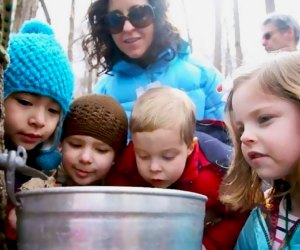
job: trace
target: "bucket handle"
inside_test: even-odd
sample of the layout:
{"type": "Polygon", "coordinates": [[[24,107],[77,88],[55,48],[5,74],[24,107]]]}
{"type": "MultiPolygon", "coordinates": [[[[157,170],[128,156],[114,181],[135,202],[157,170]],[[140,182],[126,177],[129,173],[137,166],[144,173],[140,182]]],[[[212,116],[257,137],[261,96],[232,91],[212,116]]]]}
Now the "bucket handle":
{"type": "Polygon", "coordinates": [[[11,150],[0,154],[0,169],[5,170],[6,172],[6,178],[7,192],[8,196],[12,202],[15,206],[20,206],[21,204],[17,200],[15,194],[15,173],[16,171],[28,176],[42,178],[40,179],[47,180],[48,176],[42,172],[33,168],[26,166],[27,154],[27,153],[24,147],[20,146],[18,146],[17,150],[11,150]]]}

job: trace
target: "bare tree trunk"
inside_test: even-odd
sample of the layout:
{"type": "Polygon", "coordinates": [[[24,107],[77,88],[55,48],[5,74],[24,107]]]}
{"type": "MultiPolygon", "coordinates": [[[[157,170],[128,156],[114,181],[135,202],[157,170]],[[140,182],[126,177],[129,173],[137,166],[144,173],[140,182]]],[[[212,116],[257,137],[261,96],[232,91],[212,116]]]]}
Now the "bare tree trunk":
{"type": "Polygon", "coordinates": [[[238,0],[234,0],[234,18],[235,36],[235,40],[236,58],[236,65],[237,67],[241,65],[243,60],[243,56],[241,47],[240,30],[239,12],[238,0]]]}
{"type": "Polygon", "coordinates": [[[191,52],[193,51],[193,43],[190,32],[188,18],[186,11],[185,1],[183,0],[181,0],[181,4],[183,9],[183,13],[185,22],[185,25],[187,33],[188,42],[190,46],[191,52]]]}
{"type": "Polygon", "coordinates": [[[1,30],[0,35],[1,39],[0,48],[0,102],[0,137],[0,152],[3,152],[5,147],[4,146],[4,112],[3,85],[3,72],[5,69],[9,60],[8,56],[6,52],[7,47],[11,28],[12,19],[12,15],[13,1],[11,0],[5,0],[1,2],[1,9],[0,22],[1,30]]]}
{"type": "Polygon", "coordinates": [[[25,20],[28,20],[34,17],[36,17],[36,15],[38,7],[38,0],[27,0],[25,1],[21,0],[17,0],[16,8],[14,18],[15,18],[13,24],[12,31],[14,32],[18,32],[25,20]]]}
{"type": "Polygon", "coordinates": [[[83,94],[88,94],[92,93],[92,88],[94,83],[95,83],[97,76],[97,71],[93,69],[94,70],[88,70],[89,66],[88,62],[87,62],[86,58],[84,58],[85,70],[84,76],[81,80],[80,83],[82,87],[83,91],[82,95],[83,94]]]}
{"type": "MultiPolygon", "coordinates": [[[[5,174],[3,170],[0,170],[0,249],[6,249],[4,229],[5,221],[5,216],[7,200],[6,184],[5,179],[5,174]]],[[[4,105],[3,90],[3,86],[2,77],[6,62],[2,61],[0,67],[0,77],[1,75],[0,82],[0,94],[1,100],[0,107],[1,111],[0,118],[0,145],[1,149],[0,153],[4,152],[5,147],[4,144],[4,105]]],[[[3,59],[2,57],[1,60],[3,59]]]]}
{"type": "MultiPolygon", "coordinates": [[[[8,43],[11,26],[12,8],[12,4],[13,4],[12,0],[5,0],[1,2],[1,12],[0,21],[1,26],[0,39],[1,43],[0,44],[0,153],[4,152],[5,148],[4,137],[4,124],[5,112],[4,108],[3,87],[3,73],[9,61],[8,57],[6,53],[6,50],[8,43]]],[[[7,248],[5,241],[4,226],[5,222],[5,215],[7,200],[7,196],[4,170],[0,170],[0,249],[6,250],[7,248]]]]}
{"type": "MultiPolygon", "coordinates": [[[[5,68],[3,64],[5,63],[3,61],[0,66],[0,76],[1,74],[0,83],[0,93],[1,97],[0,110],[0,152],[3,152],[4,150],[4,121],[5,115],[4,110],[4,106],[3,101],[4,103],[3,92],[3,84],[2,80],[3,72],[5,68]]],[[[1,55],[3,52],[6,53],[4,52],[6,51],[1,51],[1,55]]],[[[2,60],[3,58],[1,58],[1,62],[2,60]]],[[[2,57],[2,55],[0,56],[2,57]]]]}
{"type": "Polygon", "coordinates": [[[230,45],[229,40],[227,35],[226,40],[226,45],[225,54],[224,58],[225,56],[224,64],[225,62],[224,68],[225,66],[224,73],[225,77],[232,73],[233,67],[232,62],[232,58],[230,49],[230,45]]]}
{"type": "MultiPolygon", "coordinates": [[[[98,77],[97,72],[95,69],[91,70],[86,56],[85,57],[84,52],[82,49],[82,40],[85,34],[87,28],[88,22],[83,22],[78,33],[76,31],[76,37],[74,41],[74,45],[75,51],[79,51],[83,54],[80,57],[80,67],[84,70],[83,74],[84,73],[82,77],[78,78],[77,79],[78,81],[77,85],[78,87],[75,94],[76,96],[81,95],[88,94],[92,93],[92,89],[94,84],[95,84],[98,77]]],[[[76,59],[74,55],[74,60],[76,64],[76,59]]],[[[79,53],[78,52],[77,56],[81,54],[79,53]]]]}
{"type": "MultiPolygon", "coordinates": [[[[0,170],[0,249],[6,249],[4,229],[5,219],[5,214],[7,201],[6,184],[5,179],[5,175],[3,170],[0,170]]],[[[4,110],[3,85],[2,78],[3,72],[5,68],[4,62],[1,62],[0,69],[0,94],[1,99],[0,108],[1,112],[0,117],[0,145],[1,149],[0,153],[4,152],[4,110]]],[[[2,56],[2,50],[1,52],[1,58],[2,56]]],[[[1,44],[0,47],[2,48],[1,44]]],[[[3,59],[2,57],[1,60],[3,59]]]]}
{"type": "Polygon", "coordinates": [[[214,0],[215,14],[215,46],[214,61],[214,65],[220,72],[222,69],[222,52],[221,48],[222,42],[222,27],[221,23],[222,9],[222,0],[214,0]]]}
{"type": "Polygon", "coordinates": [[[71,5],[71,9],[70,16],[69,20],[70,20],[69,32],[68,41],[68,56],[70,61],[72,62],[73,60],[73,52],[74,34],[74,26],[75,8],[75,0],[72,0],[71,5]]]}
{"type": "Polygon", "coordinates": [[[87,82],[88,84],[87,89],[87,93],[91,93],[92,91],[92,82],[93,78],[92,71],[88,71],[88,76],[87,77],[88,81],[87,82]]]}
{"type": "Polygon", "coordinates": [[[92,93],[92,89],[93,85],[96,81],[97,77],[97,71],[93,69],[94,70],[88,71],[88,84],[87,93],[92,93]]]}
{"type": "MultiPolygon", "coordinates": [[[[3,46],[4,52],[6,48],[8,43],[11,26],[12,15],[12,11],[13,5],[12,0],[3,0],[5,1],[1,1],[1,14],[0,16],[1,20],[0,25],[1,33],[0,31],[1,41],[1,45],[3,46]]],[[[5,55],[1,53],[1,57],[5,56],[5,55]]]]}
{"type": "Polygon", "coordinates": [[[274,0],[265,0],[266,12],[266,13],[270,13],[275,11],[275,4],[274,0]]]}
{"type": "Polygon", "coordinates": [[[46,19],[49,25],[50,23],[51,25],[51,19],[46,5],[44,0],[40,0],[41,5],[43,9],[46,19]]]}

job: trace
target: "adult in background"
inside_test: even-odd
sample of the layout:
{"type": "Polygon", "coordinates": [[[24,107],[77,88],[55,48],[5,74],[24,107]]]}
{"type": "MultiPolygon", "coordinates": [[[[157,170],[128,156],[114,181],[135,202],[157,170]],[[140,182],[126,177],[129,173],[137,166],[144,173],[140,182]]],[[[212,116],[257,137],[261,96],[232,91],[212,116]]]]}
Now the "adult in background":
{"type": "Polygon", "coordinates": [[[293,51],[297,50],[297,46],[299,39],[300,27],[298,23],[292,16],[284,14],[274,13],[270,13],[265,19],[262,24],[262,30],[263,34],[262,39],[262,44],[267,52],[279,50],[288,51],[293,51]]]}
{"type": "Polygon", "coordinates": [[[196,120],[207,119],[222,119],[224,106],[222,98],[220,83],[222,79],[221,75],[215,68],[204,65],[191,56],[188,43],[181,38],[177,29],[167,19],[168,4],[166,0],[97,0],[92,3],[88,11],[89,34],[83,40],[83,48],[86,53],[90,66],[102,74],[93,91],[95,93],[109,95],[121,102],[129,118],[135,100],[147,89],[158,86],[166,85],[180,89],[186,92],[196,105],[196,120]]]}

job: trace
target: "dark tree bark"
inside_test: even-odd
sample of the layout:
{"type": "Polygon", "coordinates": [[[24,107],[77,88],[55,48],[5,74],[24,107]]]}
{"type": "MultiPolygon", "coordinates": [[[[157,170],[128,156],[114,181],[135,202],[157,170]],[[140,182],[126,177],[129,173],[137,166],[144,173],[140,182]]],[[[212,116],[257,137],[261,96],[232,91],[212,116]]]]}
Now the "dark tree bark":
{"type": "Polygon", "coordinates": [[[51,19],[46,5],[44,0],[40,0],[41,5],[43,10],[48,24],[51,24],[51,19]]]}
{"type": "MultiPolygon", "coordinates": [[[[4,138],[4,124],[5,112],[4,108],[3,87],[3,72],[5,69],[9,60],[6,53],[6,49],[8,44],[9,36],[11,28],[12,12],[12,0],[5,0],[1,2],[1,9],[0,28],[1,26],[0,33],[0,42],[1,40],[0,47],[0,153],[3,153],[5,149],[4,138]]],[[[6,250],[7,248],[5,243],[4,226],[4,222],[6,207],[7,195],[6,188],[5,175],[3,170],[0,170],[0,249],[6,250]]]]}
{"type": "Polygon", "coordinates": [[[73,60],[73,52],[74,34],[74,26],[75,19],[74,21],[75,13],[75,0],[72,0],[71,5],[71,10],[69,20],[70,20],[69,27],[68,44],[68,56],[70,61],[72,62],[73,60]]]}
{"type": "Polygon", "coordinates": [[[222,0],[214,0],[215,14],[215,41],[214,60],[214,65],[220,72],[222,69],[222,52],[221,48],[222,42],[222,27],[221,23],[222,9],[222,0]]]}
{"type": "Polygon", "coordinates": [[[270,13],[275,11],[275,4],[274,0],[265,0],[266,12],[266,13],[270,13]]]}
{"type": "Polygon", "coordinates": [[[237,67],[241,65],[243,60],[243,56],[242,52],[240,34],[240,28],[239,11],[238,0],[234,0],[234,18],[235,36],[235,40],[236,58],[236,65],[237,67]]]}
{"type": "Polygon", "coordinates": [[[38,8],[38,0],[27,0],[25,1],[21,0],[17,0],[16,8],[14,16],[14,19],[12,27],[12,31],[17,33],[24,22],[24,21],[29,20],[34,17],[36,17],[36,15],[38,8]]]}
{"type": "Polygon", "coordinates": [[[186,11],[185,1],[183,0],[181,0],[181,4],[183,9],[183,12],[185,23],[187,34],[188,41],[190,46],[191,52],[193,51],[193,42],[192,40],[190,31],[189,26],[188,17],[186,11]]]}

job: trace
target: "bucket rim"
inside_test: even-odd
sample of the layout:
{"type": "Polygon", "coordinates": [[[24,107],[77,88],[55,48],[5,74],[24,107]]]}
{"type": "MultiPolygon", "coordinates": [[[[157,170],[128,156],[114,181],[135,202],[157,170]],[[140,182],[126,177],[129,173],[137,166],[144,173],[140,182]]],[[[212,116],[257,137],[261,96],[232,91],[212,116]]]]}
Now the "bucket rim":
{"type": "Polygon", "coordinates": [[[59,187],[39,188],[37,189],[20,191],[16,193],[16,197],[20,197],[45,194],[81,193],[94,193],[111,194],[109,193],[118,194],[139,194],[148,195],[169,196],[176,196],[184,198],[189,198],[196,199],[204,201],[207,201],[207,196],[193,192],[181,190],[173,189],[154,188],[148,187],[139,187],[117,186],[73,186],[71,187],[59,187]]]}

